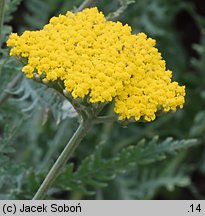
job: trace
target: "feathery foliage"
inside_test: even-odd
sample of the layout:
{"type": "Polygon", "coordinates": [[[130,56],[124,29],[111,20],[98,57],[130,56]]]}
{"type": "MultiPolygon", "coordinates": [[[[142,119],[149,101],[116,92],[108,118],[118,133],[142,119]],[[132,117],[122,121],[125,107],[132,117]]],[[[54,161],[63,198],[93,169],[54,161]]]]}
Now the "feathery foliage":
{"type": "Polygon", "coordinates": [[[13,13],[16,11],[22,0],[6,0],[6,2],[4,14],[4,22],[7,23],[13,19],[13,13]]]}
{"type": "MultiPolygon", "coordinates": [[[[172,138],[168,138],[160,143],[157,137],[148,142],[147,143],[144,139],[135,146],[130,146],[124,149],[112,158],[108,159],[103,159],[100,154],[102,146],[100,145],[96,147],[95,153],[83,160],[82,163],[77,170],[73,173],[73,165],[69,165],[65,172],[59,177],[58,182],[58,187],[69,190],[78,190],[82,193],[91,194],[101,187],[106,187],[108,182],[114,179],[118,175],[129,171],[130,167],[154,163],[154,162],[164,160],[170,155],[174,155],[181,150],[197,145],[197,141],[193,139],[187,140],[174,141],[172,138]]],[[[146,170],[142,170],[141,175],[146,170]]],[[[176,184],[177,182],[177,176],[176,178],[176,184]]]]}

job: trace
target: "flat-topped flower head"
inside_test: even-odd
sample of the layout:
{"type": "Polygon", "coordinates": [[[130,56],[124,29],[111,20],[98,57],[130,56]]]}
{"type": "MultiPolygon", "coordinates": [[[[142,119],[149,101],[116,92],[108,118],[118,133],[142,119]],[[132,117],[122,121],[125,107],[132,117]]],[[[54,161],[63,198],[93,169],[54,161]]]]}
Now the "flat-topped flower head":
{"type": "Polygon", "coordinates": [[[61,15],[51,18],[49,24],[45,25],[43,29],[38,31],[25,31],[20,37],[16,34],[12,34],[6,44],[11,47],[10,55],[25,58],[27,63],[22,70],[28,78],[34,78],[38,75],[43,82],[52,82],[60,80],[63,82],[65,90],[71,93],[73,98],[89,98],[90,103],[115,101],[115,111],[119,116],[121,120],[133,118],[137,121],[143,117],[146,121],[151,121],[155,119],[155,115],[158,110],[170,111],[174,110],[178,107],[182,108],[184,103],[185,90],[185,86],[179,86],[177,82],[171,82],[172,72],[166,69],[165,62],[155,46],[155,40],[148,38],[143,32],[136,35],[131,33],[131,27],[118,22],[107,21],[102,13],[95,8],[91,8],[75,14],[68,11],[66,15],[61,15]]]}

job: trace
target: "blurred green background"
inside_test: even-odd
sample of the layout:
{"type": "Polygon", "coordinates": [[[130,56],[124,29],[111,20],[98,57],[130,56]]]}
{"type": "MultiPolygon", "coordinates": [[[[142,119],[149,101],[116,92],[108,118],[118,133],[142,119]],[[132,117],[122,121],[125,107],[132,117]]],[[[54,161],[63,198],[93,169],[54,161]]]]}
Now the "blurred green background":
{"type": "MultiPolygon", "coordinates": [[[[158,117],[153,123],[134,123],[126,125],[111,123],[104,125],[98,125],[92,130],[81,144],[69,162],[74,165],[68,167],[57,181],[53,188],[49,192],[49,199],[205,199],[205,193],[205,88],[205,0],[138,0],[134,1],[124,0],[92,1],[91,6],[96,6],[113,20],[120,20],[123,24],[127,23],[133,28],[133,33],[144,32],[149,36],[157,40],[157,46],[167,63],[167,68],[173,71],[173,79],[186,86],[186,101],[184,109],[158,117]],[[148,142],[161,142],[168,137],[172,137],[176,140],[198,138],[197,145],[191,148],[175,152],[162,161],[160,160],[147,164],[134,163],[134,159],[129,161],[124,159],[125,163],[117,164],[115,158],[123,148],[139,145],[140,140],[144,139],[148,142]],[[70,173],[73,168],[74,174],[70,173]]],[[[52,90],[24,78],[20,71],[21,67],[17,60],[8,57],[8,48],[6,48],[5,41],[11,31],[21,33],[26,30],[37,30],[42,28],[52,16],[71,10],[75,11],[83,0],[6,0],[3,36],[0,41],[2,46],[0,54],[0,199],[30,199],[33,195],[47,172],[75,130],[78,124],[76,116],[70,105],[65,103],[63,98],[52,90]]],[[[108,114],[112,112],[112,104],[104,111],[108,114]]],[[[150,149],[149,153],[152,157],[159,152],[150,149]]]]}

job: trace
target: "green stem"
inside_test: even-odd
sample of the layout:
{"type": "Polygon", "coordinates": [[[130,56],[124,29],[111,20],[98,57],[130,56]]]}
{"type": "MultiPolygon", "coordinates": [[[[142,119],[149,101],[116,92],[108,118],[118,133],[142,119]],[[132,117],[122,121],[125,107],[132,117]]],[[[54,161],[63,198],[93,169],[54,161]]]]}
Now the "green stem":
{"type": "Polygon", "coordinates": [[[113,116],[115,115],[111,116],[100,116],[95,118],[94,120],[94,124],[109,123],[115,122],[119,120],[118,119],[117,116],[113,116]]]}
{"type": "Polygon", "coordinates": [[[122,6],[115,11],[116,12],[110,13],[107,17],[106,16],[107,20],[112,20],[117,18],[126,10],[127,6],[123,6],[125,5],[122,6]]]}
{"type": "MultiPolygon", "coordinates": [[[[50,160],[51,162],[52,158],[52,157],[59,148],[59,143],[63,141],[66,133],[66,140],[69,140],[70,134],[68,132],[68,127],[70,126],[70,122],[68,121],[63,121],[59,126],[57,133],[53,139],[52,142],[49,143],[48,150],[45,155],[44,158],[40,164],[38,168],[38,170],[45,170],[45,169],[48,165],[50,160]]],[[[63,145],[65,145],[64,143],[63,145]]]]}
{"type": "Polygon", "coordinates": [[[5,0],[0,0],[0,41],[2,38],[2,31],[4,20],[4,12],[5,4],[5,0]]]}
{"type": "Polygon", "coordinates": [[[68,160],[73,153],[76,148],[84,137],[90,128],[92,124],[92,118],[88,118],[87,120],[82,120],[77,130],[72,137],[66,146],[61,154],[58,158],[53,166],[47,175],[45,179],[41,185],[37,192],[33,198],[33,200],[37,200],[44,199],[48,190],[54,182],[60,173],[62,169],[66,164],[68,160]]]}
{"type": "Polygon", "coordinates": [[[87,0],[83,1],[83,2],[79,7],[77,10],[78,12],[81,11],[90,5],[94,0],[87,0]]]}

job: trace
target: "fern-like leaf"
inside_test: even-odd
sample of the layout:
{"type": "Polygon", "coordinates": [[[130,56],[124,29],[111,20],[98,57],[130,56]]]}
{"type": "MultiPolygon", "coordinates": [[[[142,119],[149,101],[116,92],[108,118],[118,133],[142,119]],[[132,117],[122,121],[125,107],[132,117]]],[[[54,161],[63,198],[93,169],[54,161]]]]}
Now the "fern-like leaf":
{"type": "Polygon", "coordinates": [[[172,138],[168,138],[162,142],[159,141],[158,138],[154,138],[154,139],[147,143],[143,140],[135,146],[131,146],[124,149],[116,156],[110,159],[104,159],[100,157],[98,153],[98,149],[90,156],[83,161],[81,165],[76,172],[72,173],[72,167],[69,165],[64,173],[59,177],[57,182],[57,186],[64,190],[78,190],[82,193],[90,194],[94,194],[96,189],[106,186],[109,181],[113,180],[116,176],[120,174],[125,173],[132,167],[138,165],[150,164],[159,161],[166,159],[170,155],[174,155],[178,152],[182,150],[196,145],[197,143],[196,139],[182,140],[178,140],[174,141],[172,138]]]}
{"type": "Polygon", "coordinates": [[[59,94],[54,90],[47,87],[47,86],[39,84],[27,79],[23,76],[20,82],[12,89],[8,90],[9,93],[15,96],[14,100],[22,106],[22,111],[25,113],[30,114],[35,110],[39,109],[40,108],[44,110],[44,121],[48,120],[47,119],[47,115],[49,111],[51,112],[57,124],[62,120],[66,118],[67,117],[74,117],[77,115],[70,103],[67,102],[65,107],[65,99],[59,94]]]}
{"type": "Polygon", "coordinates": [[[165,187],[167,190],[172,191],[177,187],[185,187],[190,185],[191,181],[189,175],[190,171],[191,171],[190,167],[182,163],[182,162],[186,156],[186,152],[183,152],[174,157],[170,159],[162,162],[153,163],[148,165],[139,165],[135,167],[126,175],[117,179],[115,182],[119,188],[119,192],[124,199],[152,199],[156,193],[160,188],[165,187]]]}

